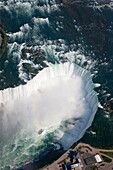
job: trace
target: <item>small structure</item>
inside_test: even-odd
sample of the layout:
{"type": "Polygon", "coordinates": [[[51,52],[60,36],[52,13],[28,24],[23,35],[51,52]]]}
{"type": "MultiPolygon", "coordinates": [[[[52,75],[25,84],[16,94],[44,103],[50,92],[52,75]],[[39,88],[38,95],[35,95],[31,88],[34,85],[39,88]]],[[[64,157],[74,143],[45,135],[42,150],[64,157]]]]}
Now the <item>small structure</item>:
{"type": "Polygon", "coordinates": [[[97,154],[96,156],[95,154],[95,158],[97,162],[97,163],[101,163],[102,161],[102,160],[99,154],[97,154]]]}
{"type": "Polygon", "coordinates": [[[72,164],[71,167],[72,170],[82,170],[83,168],[83,164],[80,162],[74,164],[72,164]]]}
{"type": "Polygon", "coordinates": [[[71,170],[82,170],[82,166],[83,167],[80,163],[76,163],[76,164],[71,165],[71,170]]]}

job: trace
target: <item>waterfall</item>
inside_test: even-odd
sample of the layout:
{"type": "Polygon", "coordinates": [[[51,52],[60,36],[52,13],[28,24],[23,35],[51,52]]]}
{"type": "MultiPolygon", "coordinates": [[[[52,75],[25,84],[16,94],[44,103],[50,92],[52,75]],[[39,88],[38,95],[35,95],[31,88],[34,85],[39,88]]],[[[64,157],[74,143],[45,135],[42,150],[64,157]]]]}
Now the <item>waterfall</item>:
{"type": "Polygon", "coordinates": [[[94,90],[94,85],[92,81],[92,77],[90,73],[86,70],[75,64],[65,63],[63,64],[56,64],[44,69],[37,75],[25,85],[21,85],[14,88],[10,88],[0,91],[0,118],[1,116],[0,122],[1,136],[2,146],[3,148],[4,143],[7,145],[10,139],[14,137],[15,135],[20,133],[21,129],[23,129],[29,132],[33,129],[37,129],[37,134],[43,138],[46,134],[47,130],[55,133],[55,140],[63,145],[64,148],[67,148],[76,141],[82,137],[85,131],[91,124],[93,120],[95,114],[97,110],[98,100],[96,93],[94,90]],[[43,132],[39,135],[38,132],[43,132]]]}

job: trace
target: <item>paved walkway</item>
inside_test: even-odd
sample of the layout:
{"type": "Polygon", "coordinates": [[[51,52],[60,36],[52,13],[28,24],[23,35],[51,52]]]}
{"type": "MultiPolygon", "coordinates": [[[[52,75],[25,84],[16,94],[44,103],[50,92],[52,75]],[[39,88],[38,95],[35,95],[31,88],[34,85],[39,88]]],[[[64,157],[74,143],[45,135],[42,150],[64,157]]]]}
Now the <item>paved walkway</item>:
{"type": "MultiPolygon", "coordinates": [[[[109,156],[104,153],[101,152],[113,152],[113,148],[112,150],[105,149],[101,149],[93,147],[88,144],[83,143],[79,143],[73,150],[79,149],[78,150],[82,149],[81,150],[81,151],[93,154],[94,155],[99,154],[100,156],[104,156],[109,158],[110,160],[111,158],[111,162],[110,163],[104,162],[103,162],[99,164],[98,165],[98,169],[101,170],[113,170],[113,158],[109,156]]],[[[42,169],[45,170],[62,170],[62,168],[58,166],[61,164],[62,164],[67,157],[69,151],[68,151],[64,154],[60,157],[60,158],[50,165],[42,169]]],[[[85,169],[84,167],[83,169],[85,169]]]]}

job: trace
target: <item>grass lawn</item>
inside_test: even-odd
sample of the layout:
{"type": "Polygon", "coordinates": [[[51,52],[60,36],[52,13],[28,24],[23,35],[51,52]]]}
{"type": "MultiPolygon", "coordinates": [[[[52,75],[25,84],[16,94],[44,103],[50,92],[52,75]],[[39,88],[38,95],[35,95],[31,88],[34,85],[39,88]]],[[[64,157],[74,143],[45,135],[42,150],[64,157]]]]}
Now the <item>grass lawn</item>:
{"type": "Polygon", "coordinates": [[[100,152],[103,153],[113,158],[113,152],[100,152]]]}
{"type": "Polygon", "coordinates": [[[105,162],[110,163],[112,160],[111,159],[107,157],[102,155],[102,157],[104,161],[105,162]]]}

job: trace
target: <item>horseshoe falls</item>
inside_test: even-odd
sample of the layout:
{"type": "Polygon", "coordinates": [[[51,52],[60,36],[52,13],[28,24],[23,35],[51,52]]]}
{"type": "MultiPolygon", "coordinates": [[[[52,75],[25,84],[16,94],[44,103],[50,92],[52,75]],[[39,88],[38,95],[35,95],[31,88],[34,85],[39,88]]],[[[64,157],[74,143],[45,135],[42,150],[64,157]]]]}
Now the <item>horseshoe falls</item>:
{"type": "MultiPolygon", "coordinates": [[[[52,138],[51,143],[57,142],[65,149],[69,148],[71,145],[82,137],[85,131],[91,124],[93,120],[95,114],[97,110],[98,100],[97,96],[94,90],[94,86],[92,80],[91,75],[89,72],[77,65],[68,63],[63,64],[56,64],[50,67],[44,69],[35,77],[31,80],[25,85],[21,85],[14,88],[10,88],[0,91],[0,97],[1,105],[0,109],[1,113],[1,121],[0,125],[1,131],[1,141],[3,142],[3,155],[1,161],[2,166],[10,163],[11,167],[17,166],[20,160],[24,162],[32,158],[34,153],[30,152],[33,146],[37,145],[37,147],[41,145],[43,140],[49,133],[53,134],[52,138]],[[7,154],[7,149],[13,149],[7,154]],[[37,133],[42,129],[42,133],[37,133]],[[8,138],[13,138],[13,140],[10,144],[11,139],[8,138]],[[23,142],[23,144],[19,144],[19,142],[23,142]],[[16,156],[17,152],[19,154],[16,156]],[[9,160],[6,162],[7,158],[9,160]],[[4,146],[5,142],[5,148],[4,146]]],[[[40,153],[40,149],[36,151],[40,153]]]]}

